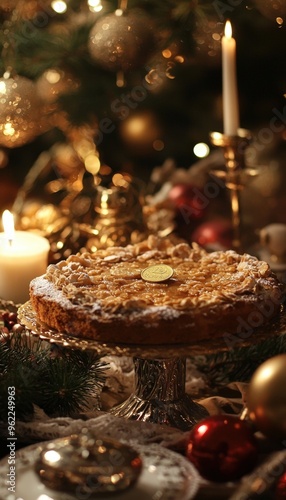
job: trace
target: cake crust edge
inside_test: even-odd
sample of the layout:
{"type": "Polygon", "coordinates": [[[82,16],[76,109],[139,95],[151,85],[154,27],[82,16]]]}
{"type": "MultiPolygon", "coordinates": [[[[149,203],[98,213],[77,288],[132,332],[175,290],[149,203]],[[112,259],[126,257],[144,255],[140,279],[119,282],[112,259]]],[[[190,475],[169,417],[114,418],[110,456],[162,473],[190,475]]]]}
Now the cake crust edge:
{"type": "Polygon", "coordinates": [[[234,300],[190,310],[170,310],[167,315],[165,306],[163,318],[161,308],[152,307],[140,312],[136,311],[123,314],[114,313],[108,314],[100,310],[99,304],[95,313],[79,305],[72,304],[70,300],[61,296],[59,302],[55,298],[59,291],[44,276],[34,279],[30,286],[30,298],[32,306],[39,320],[45,325],[48,319],[48,327],[57,331],[79,338],[103,342],[119,344],[152,345],[190,344],[212,338],[217,339],[229,334],[242,339],[252,334],[256,328],[262,327],[279,314],[281,307],[281,294],[274,274],[268,277],[268,287],[263,289],[260,294],[242,294],[234,300]]]}

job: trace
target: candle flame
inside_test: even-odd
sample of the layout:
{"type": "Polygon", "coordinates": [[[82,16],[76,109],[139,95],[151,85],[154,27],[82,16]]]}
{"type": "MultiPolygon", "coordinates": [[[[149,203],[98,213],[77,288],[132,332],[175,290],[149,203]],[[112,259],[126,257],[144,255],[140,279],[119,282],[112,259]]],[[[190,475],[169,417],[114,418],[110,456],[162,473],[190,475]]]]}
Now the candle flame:
{"type": "Polygon", "coordinates": [[[231,37],[232,39],[232,26],[230,21],[228,21],[230,20],[226,21],[224,33],[226,38],[230,39],[231,37]]]}
{"type": "Polygon", "coordinates": [[[14,231],[14,218],[12,213],[8,210],[4,210],[3,214],[2,215],[2,223],[4,231],[4,233],[10,243],[11,242],[13,241],[15,229],[14,231]]]}

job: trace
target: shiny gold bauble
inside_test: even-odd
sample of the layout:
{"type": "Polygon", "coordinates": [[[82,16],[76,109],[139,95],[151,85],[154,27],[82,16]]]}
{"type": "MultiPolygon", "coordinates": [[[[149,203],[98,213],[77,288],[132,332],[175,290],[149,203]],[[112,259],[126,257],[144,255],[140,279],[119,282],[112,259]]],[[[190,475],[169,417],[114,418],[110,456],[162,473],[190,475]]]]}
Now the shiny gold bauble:
{"type": "Polygon", "coordinates": [[[30,80],[24,77],[16,75],[12,77],[4,77],[0,78],[0,100],[1,104],[0,113],[0,145],[5,147],[12,148],[24,145],[32,140],[38,135],[43,132],[43,122],[41,102],[36,93],[34,83],[30,80]]]}
{"type": "Polygon", "coordinates": [[[152,111],[148,110],[134,112],[120,123],[119,131],[122,141],[133,151],[138,154],[143,153],[149,153],[154,151],[154,142],[162,137],[162,129],[158,119],[152,111]]]}
{"type": "Polygon", "coordinates": [[[267,436],[281,439],[286,437],[286,354],[282,354],[271,358],[260,365],[253,375],[249,386],[247,398],[247,405],[249,414],[249,418],[253,421],[258,430],[267,436]]]}
{"type": "Polygon", "coordinates": [[[118,10],[113,13],[99,19],[91,30],[89,41],[89,51],[91,56],[94,61],[104,68],[111,71],[127,71],[143,65],[154,50],[156,46],[152,19],[142,10],[136,9],[125,11],[118,10]]]}
{"type": "Polygon", "coordinates": [[[69,71],[55,67],[56,68],[50,68],[41,75],[36,82],[36,89],[39,96],[43,101],[43,102],[51,104],[56,102],[59,97],[63,94],[69,94],[74,92],[79,86],[79,82],[77,78],[73,75],[69,71]]]}

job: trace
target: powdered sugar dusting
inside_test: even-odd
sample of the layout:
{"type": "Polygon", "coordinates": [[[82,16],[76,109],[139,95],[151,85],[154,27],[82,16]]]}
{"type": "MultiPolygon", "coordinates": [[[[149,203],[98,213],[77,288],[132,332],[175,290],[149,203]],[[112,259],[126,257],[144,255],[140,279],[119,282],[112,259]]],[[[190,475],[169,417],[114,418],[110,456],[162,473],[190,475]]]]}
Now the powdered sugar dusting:
{"type": "Polygon", "coordinates": [[[193,248],[184,242],[174,246],[168,239],[161,240],[152,236],[146,241],[124,247],[111,247],[93,254],[89,253],[73,255],[55,265],[50,265],[45,276],[36,279],[31,283],[32,295],[44,297],[48,301],[55,301],[67,310],[73,309],[86,310],[89,315],[114,317],[128,314],[131,318],[139,316],[154,320],[159,317],[167,320],[179,317],[183,312],[218,304],[231,303],[244,294],[255,294],[257,287],[272,288],[274,283],[269,265],[247,254],[240,255],[231,250],[225,252],[217,251],[209,254],[197,246],[193,248]],[[145,282],[140,275],[141,270],[150,265],[159,263],[170,265],[174,270],[174,276],[166,282],[158,283],[145,282]]]}

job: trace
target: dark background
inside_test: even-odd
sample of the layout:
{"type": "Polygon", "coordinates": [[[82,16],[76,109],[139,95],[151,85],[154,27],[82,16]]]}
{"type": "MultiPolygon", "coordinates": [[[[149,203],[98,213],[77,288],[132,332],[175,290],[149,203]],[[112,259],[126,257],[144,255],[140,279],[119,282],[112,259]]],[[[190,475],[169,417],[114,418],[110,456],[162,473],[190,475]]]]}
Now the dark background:
{"type": "MultiPolygon", "coordinates": [[[[250,2],[211,2],[201,1],[194,4],[205,10],[204,23],[212,21],[214,28],[208,28],[209,32],[205,34],[198,23],[199,16],[193,16],[189,22],[177,22],[176,27],[186,61],[176,66],[173,71],[175,78],[166,80],[157,93],[150,93],[132,112],[136,114],[143,112],[147,118],[146,135],[135,141],[124,132],[124,120],[118,120],[110,111],[110,101],[143,81],[146,64],[128,75],[126,89],[116,89],[114,74],[88,62],[84,65],[77,54],[67,56],[66,61],[73,63],[73,69],[77,68],[83,87],[78,96],[62,103],[75,119],[84,123],[86,118],[84,114],[89,104],[96,114],[100,104],[99,118],[110,115],[116,129],[110,134],[106,134],[99,147],[101,158],[115,171],[126,170],[147,181],[153,168],[161,164],[168,158],[173,158],[179,167],[189,168],[197,159],[193,153],[193,146],[198,142],[204,141],[210,145],[209,132],[214,130],[222,131],[221,78],[221,65],[220,42],[216,46],[216,54],[213,58],[208,55],[208,47],[213,32],[222,32],[225,20],[230,17],[237,44],[237,74],[239,93],[241,126],[252,130],[254,138],[263,139],[264,145],[260,149],[260,156],[269,155],[269,145],[273,157],[284,155],[286,132],[282,131],[262,138],[261,129],[269,129],[276,108],[283,115],[286,104],[284,94],[286,90],[286,41],[285,26],[274,21],[277,14],[283,16],[285,9],[281,3],[280,11],[275,10],[275,2],[258,0],[250,2]],[[163,141],[164,147],[160,152],[153,149],[154,137],[163,141]],[[147,131],[152,127],[156,130],[149,140],[147,131]],[[204,39],[203,45],[197,44],[198,36],[204,39]],[[189,37],[191,43],[185,43],[189,37]]],[[[2,204],[13,198],[18,187],[41,152],[49,149],[56,141],[66,141],[65,135],[58,128],[54,128],[31,142],[15,149],[3,148],[2,153],[4,158],[0,172],[2,204]]],[[[30,61],[29,54],[24,54],[19,72],[34,78],[38,77],[42,68],[58,63],[60,59],[50,47],[50,60],[43,54],[41,37],[45,30],[39,30],[39,41],[34,37],[30,61]]],[[[170,27],[166,18],[166,8],[160,12],[160,0],[157,4],[156,16],[163,25],[170,27]]],[[[154,2],[134,2],[130,1],[130,7],[137,4],[153,15],[154,2]]],[[[105,2],[105,8],[111,10],[118,2],[105,2]]],[[[177,3],[191,10],[191,2],[182,1],[177,3]]],[[[80,7],[74,10],[81,11],[83,2],[72,2],[80,7]]],[[[61,22],[63,26],[69,21],[69,14],[61,22]]],[[[6,11],[2,16],[2,23],[8,16],[6,11]]],[[[51,23],[59,22],[56,17],[51,23]]],[[[175,2],[166,2],[169,6],[175,2]]]]}

